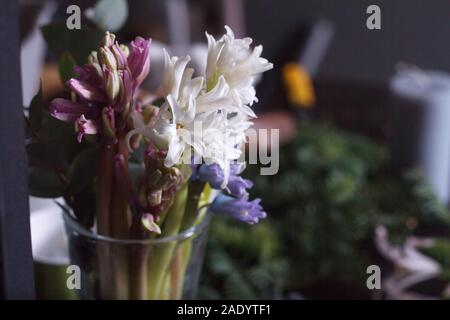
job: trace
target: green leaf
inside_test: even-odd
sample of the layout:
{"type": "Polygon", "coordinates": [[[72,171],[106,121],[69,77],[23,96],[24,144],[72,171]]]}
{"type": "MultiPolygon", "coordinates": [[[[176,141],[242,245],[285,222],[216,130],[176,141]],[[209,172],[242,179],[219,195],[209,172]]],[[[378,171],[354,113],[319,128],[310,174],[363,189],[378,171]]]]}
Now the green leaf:
{"type": "Polygon", "coordinates": [[[99,0],[93,8],[89,8],[86,12],[86,16],[95,24],[102,30],[117,31],[123,26],[126,21],[128,14],[128,5],[126,0],[99,0]]]}
{"type": "Polygon", "coordinates": [[[95,210],[95,192],[88,188],[84,188],[80,193],[74,195],[70,195],[66,198],[66,202],[71,204],[74,213],[79,222],[84,226],[89,229],[93,226],[94,222],[95,210]]]}
{"type": "Polygon", "coordinates": [[[66,142],[69,141],[76,141],[75,134],[75,128],[73,123],[64,122],[54,118],[48,115],[42,129],[41,136],[43,140],[48,141],[56,140],[61,141],[61,140],[66,142]]]}
{"type": "Polygon", "coordinates": [[[64,190],[63,185],[61,181],[57,175],[55,171],[45,168],[34,168],[29,170],[28,178],[29,188],[29,194],[33,196],[47,198],[54,198],[62,196],[64,190]]]}
{"type": "Polygon", "coordinates": [[[67,173],[68,185],[67,190],[66,190],[68,194],[76,194],[82,191],[88,184],[92,182],[96,172],[97,164],[97,148],[89,148],[82,151],[77,155],[69,168],[67,173]]]}
{"type": "Polygon", "coordinates": [[[28,116],[31,131],[34,132],[38,131],[41,128],[42,124],[43,110],[44,104],[42,94],[42,84],[40,84],[40,87],[38,92],[33,98],[30,104],[29,111],[29,118],[28,116]]]}
{"type": "Polygon", "coordinates": [[[42,128],[40,132],[40,136],[41,140],[47,143],[53,143],[60,146],[58,147],[62,150],[62,154],[66,163],[71,163],[76,155],[85,148],[90,146],[91,144],[86,141],[81,142],[83,143],[78,143],[76,139],[75,128],[73,123],[64,122],[54,118],[50,116],[48,112],[46,112],[42,128]]]}
{"type": "Polygon", "coordinates": [[[64,154],[64,145],[55,141],[51,141],[47,142],[35,142],[27,145],[27,152],[29,159],[32,163],[36,162],[40,164],[52,166],[62,166],[65,159],[64,154]]]}
{"type": "Polygon", "coordinates": [[[48,24],[41,29],[48,46],[51,51],[58,56],[62,55],[66,51],[71,53],[76,62],[80,65],[85,63],[89,54],[98,48],[99,43],[104,34],[102,31],[85,28],[78,30],[76,29],[72,30],[68,30],[64,22],[58,22],[56,23],[48,24]]]}
{"type": "Polygon", "coordinates": [[[67,51],[66,51],[60,56],[59,63],[59,71],[60,77],[63,83],[65,83],[70,79],[75,77],[74,67],[76,66],[76,62],[72,55],[67,51]]]}

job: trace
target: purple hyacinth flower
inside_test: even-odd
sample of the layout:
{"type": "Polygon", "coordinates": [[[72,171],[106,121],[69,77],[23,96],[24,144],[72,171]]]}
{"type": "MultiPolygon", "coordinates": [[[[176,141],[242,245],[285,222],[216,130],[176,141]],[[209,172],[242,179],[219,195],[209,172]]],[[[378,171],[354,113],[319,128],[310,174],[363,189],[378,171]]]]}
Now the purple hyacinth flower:
{"type": "MultiPolygon", "coordinates": [[[[208,165],[204,164],[197,167],[193,171],[193,179],[198,179],[201,181],[209,183],[213,189],[222,189],[221,187],[224,180],[224,175],[223,171],[218,164],[214,164],[208,165]]],[[[253,187],[253,182],[236,175],[242,171],[238,165],[232,164],[230,167],[230,171],[231,173],[227,185],[225,189],[228,193],[236,197],[242,198],[248,195],[246,189],[249,189],[253,187]]]]}
{"type": "Polygon", "coordinates": [[[120,112],[125,111],[127,111],[130,106],[130,101],[132,100],[133,96],[133,85],[131,77],[131,74],[129,70],[124,70],[122,71],[121,82],[121,86],[119,94],[119,98],[117,103],[114,107],[116,111],[120,112]]]}
{"type": "Polygon", "coordinates": [[[229,178],[228,183],[226,188],[228,192],[232,195],[240,198],[244,197],[248,195],[246,189],[249,189],[253,187],[253,182],[249,180],[236,175],[231,175],[229,178]]]}
{"type": "Polygon", "coordinates": [[[103,85],[103,80],[102,75],[94,66],[89,64],[85,64],[84,66],[75,66],[74,69],[75,73],[79,75],[78,76],[77,79],[84,82],[96,87],[102,87],[103,85]]]}
{"type": "Polygon", "coordinates": [[[138,87],[142,82],[145,78],[149,72],[150,68],[150,59],[149,52],[151,41],[151,39],[147,40],[140,37],[136,37],[134,41],[131,42],[131,46],[132,50],[128,57],[128,65],[130,69],[133,78],[134,88],[138,87]]]}
{"type": "Polygon", "coordinates": [[[227,214],[239,220],[252,224],[258,223],[260,219],[264,219],[267,215],[260,204],[261,199],[255,199],[251,201],[245,198],[241,198],[241,199],[221,194],[220,194],[214,200],[210,207],[212,211],[218,214],[227,214]]]}
{"type": "Polygon", "coordinates": [[[84,115],[81,115],[76,121],[77,136],[77,140],[80,144],[82,140],[82,139],[85,134],[94,135],[98,133],[97,125],[91,120],[87,119],[86,119],[84,115]]]}
{"type": "Polygon", "coordinates": [[[91,114],[91,108],[73,101],[61,98],[55,98],[50,104],[50,113],[53,117],[62,121],[74,122],[78,119],[83,115],[87,116],[91,114]]]}
{"type": "Polygon", "coordinates": [[[127,59],[127,57],[125,53],[122,49],[117,42],[116,43],[112,45],[110,49],[114,55],[117,64],[117,68],[121,70],[125,69],[126,68],[128,64],[127,59]]]}
{"type": "Polygon", "coordinates": [[[218,164],[210,164],[212,165],[202,164],[198,169],[196,173],[197,178],[201,181],[206,182],[210,184],[212,188],[217,189],[221,189],[221,183],[222,185],[224,179],[224,175],[222,170],[218,164]]]}
{"type": "Polygon", "coordinates": [[[98,134],[101,142],[109,144],[116,143],[118,134],[126,131],[129,115],[139,103],[134,98],[139,86],[149,72],[150,62],[149,50],[151,41],[138,37],[131,43],[131,51],[128,55],[128,48],[117,43],[113,34],[106,32],[98,50],[90,54],[86,65],[73,67],[77,77],[69,79],[66,83],[71,92],[76,94],[71,96],[73,100],[69,100],[57,98],[50,103],[50,111],[52,116],[60,120],[75,123],[77,128],[77,138],[80,142],[85,134],[98,134]]]}
{"type": "Polygon", "coordinates": [[[91,101],[104,102],[106,99],[106,97],[100,88],[94,86],[87,83],[74,78],[71,78],[71,79],[67,81],[67,85],[75,92],[76,92],[79,97],[87,101],[91,101]]]}
{"type": "Polygon", "coordinates": [[[230,164],[230,175],[237,175],[241,174],[245,167],[245,165],[246,164],[242,163],[235,162],[230,164]]]}

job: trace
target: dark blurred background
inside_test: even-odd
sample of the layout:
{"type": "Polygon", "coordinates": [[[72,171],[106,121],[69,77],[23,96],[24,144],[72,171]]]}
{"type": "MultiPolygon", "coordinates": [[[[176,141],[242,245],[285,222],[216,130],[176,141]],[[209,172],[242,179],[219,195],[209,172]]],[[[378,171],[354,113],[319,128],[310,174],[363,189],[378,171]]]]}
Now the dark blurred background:
{"type": "Polygon", "coordinates": [[[244,0],[248,27],[248,34],[255,38],[259,43],[263,43],[267,56],[272,58],[288,32],[302,22],[322,18],[330,19],[335,27],[335,35],[317,77],[360,81],[372,83],[382,83],[387,81],[392,74],[396,63],[400,60],[419,65],[424,68],[450,70],[450,43],[447,38],[450,31],[449,17],[450,3],[446,0],[423,1],[419,0],[380,0],[376,1],[358,0],[332,1],[326,0],[244,0]],[[366,28],[366,8],[373,4],[380,6],[382,29],[371,31],[366,28]]]}
{"type": "MultiPolygon", "coordinates": [[[[450,27],[448,20],[449,2],[445,0],[422,1],[418,0],[380,0],[376,1],[358,0],[333,1],[325,0],[241,0],[222,1],[210,0],[166,1],[156,0],[150,1],[134,0],[129,3],[130,17],[123,32],[133,33],[140,32],[145,34],[145,28],[156,39],[164,40],[169,38],[167,27],[167,4],[171,2],[181,2],[189,5],[191,29],[191,40],[198,41],[203,40],[203,30],[207,29],[210,33],[220,32],[224,23],[229,23],[233,28],[233,22],[237,21],[243,25],[242,31],[264,45],[265,55],[272,61],[284,45],[287,35],[300,26],[322,18],[330,20],[334,27],[334,37],[328,52],[318,73],[318,78],[333,78],[378,83],[385,82],[392,74],[395,64],[400,60],[419,65],[424,68],[450,70],[450,60],[448,56],[450,49],[450,44],[447,40],[450,27]],[[367,7],[373,4],[380,6],[381,10],[382,29],[371,31],[366,28],[367,7]],[[226,6],[243,10],[226,13],[226,6]]],[[[64,9],[75,1],[59,0],[59,16],[65,14],[64,9]]],[[[91,6],[95,1],[83,0],[75,2],[83,8],[91,6]]],[[[44,1],[22,1],[27,4],[40,3],[44,1]]]]}

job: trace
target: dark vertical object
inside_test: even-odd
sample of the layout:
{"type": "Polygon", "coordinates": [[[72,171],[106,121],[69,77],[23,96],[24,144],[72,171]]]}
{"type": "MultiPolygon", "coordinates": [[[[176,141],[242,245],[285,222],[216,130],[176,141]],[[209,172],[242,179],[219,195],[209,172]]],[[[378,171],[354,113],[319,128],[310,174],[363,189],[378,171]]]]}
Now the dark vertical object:
{"type": "Polygon", "coordinates": [[[20,46],[19,33],[18,6],[16,0],[5,0],[1,2],[0,19],[0,40],[1,46],[0,57],[0,191],[0,293],[3,299],[34,299],[34,283],[30,234],[27,177],[27,163],[25,149],[25,141],[21,89],[20,66],[20,46]]]}

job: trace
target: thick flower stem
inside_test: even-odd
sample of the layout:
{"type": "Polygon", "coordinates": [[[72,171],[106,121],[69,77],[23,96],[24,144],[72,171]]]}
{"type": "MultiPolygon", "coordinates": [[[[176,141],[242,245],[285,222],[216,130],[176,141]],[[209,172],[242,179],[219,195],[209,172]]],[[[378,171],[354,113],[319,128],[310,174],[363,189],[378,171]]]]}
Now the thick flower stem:
{"type": "MultiPolygon", "coordinates": [[[[115,147],[108,145],[101,145],[99,151],[97,176],[96,187],[96,202],[97,224],[97,232],[101,235],[106,236],[110,236],[110,205],[113,177],[113,159],[115,151],[115,147]]],[[[99,273],[100,291],[100,295],[102,299],[107,299],[112,298],[111,280],[110,265],[110,247],[108,243],[101,241],[97,243],[97,260],[99,273]]]]}
{"type": "Polygon", "coordinates": [[[97,231],[100,235],[106,236],[110,236],[110,204],[113,180],[113,171],[114,161],[113,159],[115,152],[114,146],[108,145],[101,145],[99,150],[97,182],[96,186],[97,190],[96,195],[97,231]]]}
{"type": "Polygon", "coordinates": [[[184,277],[188,263],[189,262],[192,249],[192,239],[188,239],[182,243],[180,243],[177,249],[172,263],[170,275],[171,276],[170,299],[180,299],[182,295],[183,289],[184,277]]]}
{"type": "MultiPolygon", "coordinates": [[[[129,254],[129,281],[130,285],[129,289],[130,295],[130,299],[135,300],[143,300],[147,299],[148,293],[148,265],[149,246],[146,244],[135,244],[130,247],[129,254]]],[[[130,230],[131,237],[134,239],[143,239],[148,238],[149,235],[147,231],[142,227],[141,216],[136,213],[132,218],[130,230]]]]}
{"type": "Polygon", "coordinates": [[[170,299],[175,300],[180,299],[182,288],[181,277],[182,279],[182,265],[181,248],[184,244],[180,244],[176,250],[170,268],[170,272],[167,272],[167,276],[170,277],[170,284],[171,282],[169,293],[170,299]]]}
{"type": "MultiPolygon", "coordinates": [[[[191,257],[192,248],[194,239],[190,238],[181,243],[180,244],[177,249],[176,257],[173,264],[171,272],[172,281],[171,284],[171,299],[177,299],[181,298],[183,288],[185,273],[191,257]]],[[[205,188],[205,183],[197,181],[190,184],[188,194],[183,223],[183,228],[180,230],[185,230],[193,225],[198,216],[198,210],[199,206],[203,205],[206,200],[207,203],[211,189],[208,187],[205,188]]]]}
{"type": "Polygon", "coordinates": [[[185,230],[193,226],[198,215],[198,208],[202,193],[206,183],[196,180],[196,181],[190,182],[188,186],[188,192],[183,220],[181,227],[181,230],[185,230]]]}
{"type": "MultiPolygon", "coordinates": [[[[159,298],[161,290],[163,287],[164,278],[170,265],[173,254],[177,244],[175,240],[174,241],[153,246],[150,256],[148,276],[148,298],[152,300],[159,298]]],[[[187,186],[185,185],[178,192],[171,207],[168,212],[162,229],[161,237],[166,237],[173,236],[179,233],[185,210],[187,191],[187,186]]]]}
{"type": "MultiPolygon", "coordinates": [[[[115,292],[115,299],[119,299],[121,300],[128,299],[129,293],[129,279],[127,246],[118,243],[113,245],[111,248],[111,262],[110,271],[113,275],[113,280],[115,292]]],[[[127,213],[128,205],[118,187],[117,183],[114,184],[114,194],[111,207],[111,236],[118,239],[128,238],[127,213]]]]}
{"type": "Polygon", "coordinates": [[[143,300],[147,299],[148,293],[148,268],[147,264],[148,260],[148,247],[145,245],[134,245],[130,250],[129,270],[130,272],[129,279],[130,277],[130,287],[129,289],[130,299],[135,300],[143,300]]]}
{"type": "MultiPolygon", "coordinates": [[[[190,255],[192,246],[192,239],[188,239],[178,244],[175,250],[171,255],[173,256],[169,266],[165,272],[164,281],[160,290],[159,297],[165,296],[169,295],[170,299],[177,299],[181,298],[183,289],[184,277],[187,266],[190,259],[190,255]]],[[[205,183],[199,181],[189,182],[187,189],[188,188],[185,206],[181,226],[178,231],[181,232],[193,226],[198,216],[198,208],[205,185],[205,183]]]]}
{"type": "MultiPolygon", "coordinates": [[[[111,224],[110,228],[112,237],[119,239],[124,239],[129,238],[128,229],[128,200],[123,191],[124,187],[120,185],[125,182],[120,180],[116,170],[115,169],[113,189],[113,196],[111,200],[110,215],[111,213],[111,224]]],[[[111,263],[111,268],[114,278],[115,298],[121,300],[128,299],[129,295],[129,281],[128,258],[127,246],[116,243],[111,249],[112,260],[111,263]]],[[[125,161],[125,168],[127,168],[128,156],[128,151],[125,146],[124,136],[121,136],[118,141],[117,155],[118,154],[122,155],[125,161]]]]}
{"type": "Polygon", "coordinates": [[[170,272],[166,272],[163,278],[162,286],[159,293],[158,298],[158,300],[166,300],[171,299],[170,296],[171,279],[170,272]]]}

